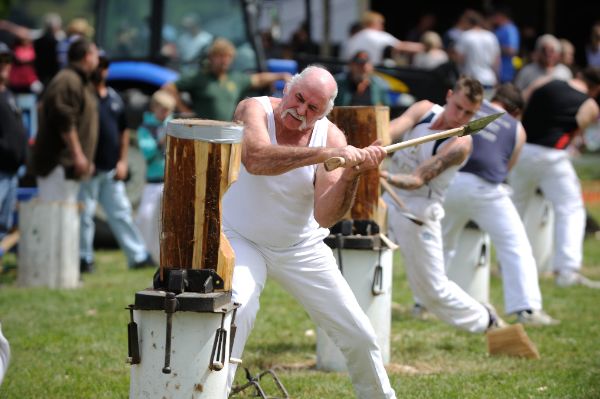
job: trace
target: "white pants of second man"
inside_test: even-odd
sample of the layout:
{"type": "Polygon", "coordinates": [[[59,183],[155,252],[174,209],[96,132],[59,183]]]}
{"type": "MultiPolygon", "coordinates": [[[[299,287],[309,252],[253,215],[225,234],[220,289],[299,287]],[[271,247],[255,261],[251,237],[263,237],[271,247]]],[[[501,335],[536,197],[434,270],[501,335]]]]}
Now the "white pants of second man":
{"type": "Polygon", "coordinates": [[[509,181],[514,190],[513,199],[519,212],[522,217],[529,202],[535,194],[535,190],[539,187],[545,196],[553,205],[555,217],[554,230],[554,248],[553,267],[555,272],[565,273],[576,272],[581,269],[586,216],[579,179],[569,159],[567,151],[554,149],[533,144],[525,144],[519,159],[511,173],[509,181]]]}
{"type": "Polygon", "coordinates": [[[422,226],[418,226],[397,212],[395,204],[388,201],[388,224],[392,237],[399,246],[404,260],[404,265],[409,283],[414,295],[424,306],[441,320],[453,326],[470,332],[477,333],[486,331],[490,318],[489,313],[485,306],[469,295],[461,288],[447,277],[445,269],[442,239],[441,223],[444,213],[442,206],[436,201],[423,198],[414,198],[404,198],[409,210],[425,222],[422,226]]]}
{"type": "Polygon", "coordinates": [[[482,230],[488,233],[495,248],[501,268],[504,292],[505,312],[509,314],[524,310],[540,310],[542,306],[536,263],[523,224],[515,207],[510,198],[508,189],[500,184],[491,183],[471,173],[458,172],[447,190],[444,206],[446,214],[442,222],[444,235],[445,258],[448,264],[456,248],[462,231],[469,220],[473,220],[482,230]]]}
{"type": "MultiPolygon", "coordinates": [[[[234,301],[241,304],[236,316],[237,331],[232,351],[232,357],[240,358],[247,339],[253,326],[259,307],[259,297],[265,285],[267,276],[272,278],[301,303],[315,323],[324,330],[339,347],[346,358],[348,368],[357,397],[365,399],[388,398],[396,397],[387,377],[380,350],[376,342],[376,336],[368,318],[360,307],[346,281],[340,273],[330,248],[319,239],[297,245],[292,248],[269,248],[259,246],[229,230],[225,232],[235,252],[236,262],[234,270],[232,296],[234,301]]],[[[235,366],[231,365],[227,389],[231,389],[236,370],[235,366]]]]}

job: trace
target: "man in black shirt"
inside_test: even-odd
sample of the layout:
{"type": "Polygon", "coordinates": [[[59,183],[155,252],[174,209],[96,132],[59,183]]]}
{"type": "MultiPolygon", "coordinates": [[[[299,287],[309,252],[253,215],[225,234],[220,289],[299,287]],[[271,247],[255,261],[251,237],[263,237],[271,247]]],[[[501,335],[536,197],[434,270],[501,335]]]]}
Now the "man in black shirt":
{"type": "Polygon", "coordinates": [[[554,80],[543,78],[531,84],[530,96],[524,113],[522,122],[527,132],[527,142],[524,146],[522,153],[510,176],[510,182],[514,189],[514,201],[522,218],[538,186],[547,199],[552,203],[555,215],[553,268],[556,275],[556,283],[560,286],[583,285],[594,288],[600,288],[600,282],[591,281],[580,274],[582,264],[585,223],[585,209],[578,177],[570,161],[567,149],[574,137],[599,118],[600,110],[594,99],[600,92],[600,69],[589,67],[571,81],[554,80]]]}
{"type": "Polygon", "coordinates": [[[93,219],[97,202],[101,204],[106,214],[109,225],[117,241],[126,254],[130,269],[155,265],[147,251],[140,232],[133,222],[131,204],[126,194],[124,180],[127,175],[128,166],[127,159],[129,140],[129,133],[125,123],[125,113],[124,104],[120,96],[111,88],[106,85],[106,79],[108,72],[108,59],[102,55],[99,59],[99,66],[92,76],[98,95],[99,129],[98,143],[94,161],[96,171],[93,177],[81,183],[79,199],[85,206],[81,214],[80,235],[80,272],[89,272],[93,271],[93,240],[95,227],[93,219]]]}

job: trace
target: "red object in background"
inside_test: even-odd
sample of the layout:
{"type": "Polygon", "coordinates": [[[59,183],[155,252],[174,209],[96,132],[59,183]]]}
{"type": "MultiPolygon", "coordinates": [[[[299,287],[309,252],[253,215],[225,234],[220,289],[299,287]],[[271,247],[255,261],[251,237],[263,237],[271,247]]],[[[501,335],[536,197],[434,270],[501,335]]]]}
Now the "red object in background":
{"type": "Polygon", "coordinates": [[[35,52],[33,45],[30,43],[28,44],[17,44],[13,49],[13,63],[9,78],[9,87],[13,90],[19,92],[27,92],[31,91],[31,87],[38,79],[34,66],[35,52]]]}

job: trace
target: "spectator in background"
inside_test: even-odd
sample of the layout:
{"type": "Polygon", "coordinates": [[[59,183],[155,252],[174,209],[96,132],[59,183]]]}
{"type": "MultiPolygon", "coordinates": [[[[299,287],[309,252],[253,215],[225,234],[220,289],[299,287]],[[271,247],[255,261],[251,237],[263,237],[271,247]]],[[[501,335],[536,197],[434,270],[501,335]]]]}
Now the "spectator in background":
{"type": "Polygon", "coordinates": [[[416,26],[411,29],[406,35],[405,40],[413,42],[419,42],[425,32],[432,31],[434,30],[437,22],[437,18],[435,14],[431,13],[425,13],[419,17],[418,21],[416,26]]]}
{"type": "Polygon", "coordinates": [[[265,72],[250,74],[229,70],[236,54],[235,46],[229,40],[222,38],[217,38],[208,50],[207,63],[195,74],[164,85],[163,89],[175,97],[177,104],[177,108],[180,112],[193,113],[191,109],[181,100],[180,91],[190,92],[194,115],[201,118],[225,121],[230,121],[238,101],[251,89],[265,88],[278,80],[291,80],[291,75],[286,72],[277,73],[265,72]]]}
{"type": "Polygon", "coordinates": [[[128,165],[129,130],[127,128],[125,118],[125,109],[123,101],[117,92],[106,85],[109,63],[104,53],[99,59],[99,66],[92,76],[98,95],[99,129],[98,144],[94,160],[95,166],[95,175],[90,179],[82,182],[79,194],[79,200],[83,205],[80,227],[80,271],[84,273],[93,271],[94,258],[93,243],[95,228],[94,219],[97,203],[101,205],[106,215],[109,226],[121,249],[125,252],[130,268],[138,268],[155,265],[147,250],[142,236],[133,221],[131,204],[126,193],[124,181],[127,177],[128,165]]]}
{"type": "Polygon", "coordinates": [[[561,47],[561,52],[560,63],[564,65],[569,68],[573,76],[577,76],[576,75],[579,69],[575,62],[575,48],[572,42],[564,38],[559,39],[561,47]]]}
{"type": "Polygon", "coordinates": [[[9,233],[13,226],[13,212],[17,203],[18,170],[26,162],[27,136],[23,122],[13,94],[7,86],[11,68],[12,53],[5,43],[0,42],[0,241],[9,233]]]}
{"type": "Polygon", "coordinates": [[[412,61],[412,65],[413,67],[431,70],[448,61],[448,56],[442,47],[442,41],[440,35],[433,31],[427,31],[421,36],[420,41],[424,47],[424,52],[415,54],[412,61]]]}
{"type": "Polygon", "coordinates": [[[313,42],[309,34],[308,23],[307,21],[303,21],[295,32],[292,35],[289,46],[293,55],[319,55],[319,47],[317,43],[313,42]]]}
{"type": "Polygon", "coordinates": [[[72,43],[68,51],[69,65],[58,73],[50,82],[41,100],[39,116],[39,127],[32,153],[30,168],[31,174],[37,177],[39,199],[45,201],[62,201],[76,204],[80,180],[91,176],[94,170],[93,159],[96,148],[98,133],[98,113],[95,89],[89,78],[98,65],[98,51],[95,44],[82,37],[72,43]]]}
{"type": "Polygon", "coordinates": [[[19,25],[7,20],[0,19],[0,40],[11,48],[13,48],[17,39],[27,39],[32,40],[34,37],[34,33],[28,28],[24,26],[19,25]]]}
{"type": "Polygon", "coordinates": [[[520,25],[520,35],[521,39],[519,55],[520,60],[520,64],[517,69],[523,68],[522,66],[532,62],[535,56],[535,47],[536,41],[539,35],[533,23],[521,22],[520,25]]]}
{"type": "Polygon", "coordinates": [[[586,46],[586,55],[587,65],[595,67],[600,67],[600,22],[596,22],[591,29],[590,37],[589,41],[586,46]]]}
{"type": "Polygon", "coordinates": [[[37,57],[35,51],[32,41],[28,38],[17,38],[13,50],[13,66],[9,78],[9,85],[12,90],[19,93],[33,93],[37,94],[41,92],[43,87],[38,78],[34,64],[37,57]]]}
{"type": "Polygon", "coordinates": [[[415,42],[401,41],[389,33],[384,30],[385,23],[385,19],[383,15],[373,11],[366,11],[361,18],[362,29],[347,40],[342,51],[341,55],[344,60],[350,60],[353,55],[358,51],[363,50],[369,52],[369,58],[373,64],[377,66],[382,63],[384,50],[388,47],[392,47],[394,55],[398,55],[403,52],[413,54],[423,51],[423,44],[415,42]]]}
{"type": "Polygon", "coordinates": [[[183,17],[181,25],[183,32],[177,39],[177,45],[180,62],[185,63],[197,62],[201,57],[213,40],[213,35],[202,28],[199,16],[191,14],[183,17]]]}
{"type": "Polygon", "coordinates": [[[450,45],[446,48],[446,52],[448,56],[448,60],[444,63],[441,64],[431,71],[438,75],[443,85],[443,89],[446,91],[452,89],[460,77],[460,73],[459,66],[457,62],[457,55],[454,49],[454,43],[450,43],[450,45]]]}
{"type": "Polygon", "coordinates": [[[515,84],[524,94],[529,85],[539,78],[546,76],[550,76],[555,79],[568,80],[572,78],[572,74],[569,68],[560,63],[561,49],[559,40],[554,36],[550,34],[544,34],[537,39],[535,47],[535,60],[524,66],[518,73],[515,79],[515,84]]]}
{"type": "Polygon", "coordinates": [[[512,20],[509,8],[505,6],[495,8],[491,14],[491,22],[495,29],[494,32],[500,46],[501,56],[499,79],[501,83],[512,82],[516,72],[514,67],[513,58],[519,55],[520,41],[520,34],[518,29],[512,20]]]}
{"type": "Polygon", "coordinates": [[[500,47],[497,39],[495,35],[484,27],[484,21],[482,16],[478,13],[471,13],[467,18],[470,27],[461,34],[455,44],[455,50],[457,54],[457,61],[462,74],[471,76],[479,81],[484,88],[487,97],[489,97],[498,81],[498,74],[500,66],[500,47]]]}
{"type": "Polygon", "coordinates": [[[348,31],[348,37],[352,37],[353,36],[357,33],[363,28],[361,22],[359,21],[355,21],[349,26],[348,31]]]}
{"type": "Polygon", "coordinates": [[[479,14],[475,10],[469,9],[465,9],[456,21],[454,25],[443,34],[442,39],[444,47],[447,50],[454,45],[460,36],[463,32],[471,27],[469,20],[470,17],[475,14],[479,14]]]}
{"type": "Polygon", "coordinates": [[[335,106],[341,106],[378,105],[389,105],[389,100],[385,82],[374,74],[374,65],[370,62],[368,53],[365,51],[358,51],[352,58],[348,64],[348,70],[335,76],[335,79],[338,85],[338,94],[335,100],[335,106]]]}
{"type": "Polygon", "coordinates": [[[117,30],[116,35],[116,44],[114,47],[114,51],[113,55],[118,58],[123,57],[125,58],[135,56],[140,48],[136,48],[136,44],[135,41],[138,34],[138,30],[127,23],[123,21],[117,30]]]}
{"type": "Polygon", "coordinates": [[[57,48],[58,42],[64,39],[65,34],[62,28],[62,19],[57,13],[49,13],[44,18],[44,26],[42,35],[38,38],[34,40],[33,44],[36,56],[34,65],[38,77],[44,88],[59,70],[59,65],[57,55],[57,48]]]}
{"type": "Polygon", "coordinates": [[[292,59],[293,57],[289,48],[289,46],[284,46],[275,39],[272,34],[270,30],[263,30],[260,35],[263,48],[267,59],[275,58],[277,59],[281,59],[285,58],[292,59]]]}
{"type": "Polygon", "coordinates": [[[68,64],[68,52],[70,44],[79,38],[84,38],[88,40],[91,40],[94,34],[94,29],[85,18],[76,18],[71,20],[66,30],[66,37],[59,41],[57,45],[57,58],[59,63],[59,67],[62,68],[68,64]]]}
{"type": "Polygon", "coordinates": [[[144,113],[142,123],[138,128],[137,133],[138,145],[146,161],[147,166],[146,175],[146,181],[135,219],[135,223],[139,228],[147,248],[153,259],[160,260],[160,245],[159,241],[161,204],[164,179],[166,140],[166,124],[171,118],[176,105],[176,100],[170,93],[164,90],[158,90],[152,96],[149,110],[144,113]]]}

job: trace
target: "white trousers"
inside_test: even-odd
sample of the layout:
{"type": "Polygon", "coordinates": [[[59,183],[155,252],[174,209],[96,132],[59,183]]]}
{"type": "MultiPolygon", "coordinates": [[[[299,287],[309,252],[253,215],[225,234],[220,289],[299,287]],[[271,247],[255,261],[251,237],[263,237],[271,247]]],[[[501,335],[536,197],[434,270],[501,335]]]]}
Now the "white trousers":
{"type": "MultiPolygon", "coordinates": [[[[373,329],[368,318],[360,307],[346,281],[340,273],[330,248],[325,245],[321,239],[304,242],[291,248],[278,249],[259,246],[243,238],[231,230],[224,230],[234,250],[236,264],[234,269],[232,297],[234,301],[241,304],[236,316],[237,330],[232,351],[232,357],[241,358],[246,341],[254,324],[259,307],[259,297],[265,285],[267,276],[272,278],[301,303],[315,323],[324,330],[345,356],[349,372],[357,397],[366,399],[385,398],[396,398],[395,393],[390,385],[373,329]]],[[[231,389],[236,369],[235,365],[230,365],[227,390],[231,389]]]]}
{"type": "Polygon", "coordinates": [[[141,198],[134,221],[142,236],[148,252],[156,262],[160,262],[160,239],[163,183],[147,183],[144,187],[141,198]]]}
{"type": "Polygon", "coordinates": [[[59,201],[73,204],[77,203],[80,184],[80,182],[76,180],[69,180],[65,178],[65,173],[64,169],[61,165],[57,165],[46,177],[37,176],[38,195],[39,199],[46,202],[59,201]]]}
{"type": "Polygon", "coordinates": [[[441,227],[440,221],[443,217],[444,213],[442,206],[436,201],[414,197],[404,199],[409,210],[426,223],[419,226],[397,212],[395,204],[388,202],[388,224],[391,235],[400,248],[404,260],[404,264],[408,280],[414,295],[421,304],[443,321],[451,325],[473,333],[485,332],[489,323],[489,313],[485,307],[469,295],[455,283],[447,278],[445,269],[441,227]]]}
{"type": "Polygon", "coordinates": [[[522,218],[529,202],[533,197],[538,187],[542,190],[544,197],[552,203],[555,215],[554,232],[554,246],[553,267],[555,272],[568,273],[577,271],[581,268],[583,253],[583,245],[586,215],[581,190],[580,182],[565,150],[559,150],[532,144],[525,144],[521,154],[519,160],[511,172],[509,181],[514,190],[513,200],[522,218]]]}
{"type": "Polygon", "coordinates": [[[449,186],[444,203],[445,216],[442,222],[446,266],[454,254],[465,225],[472,219],[483,231],[488,233],[495,248],[501,268],[504,292],[505,311],[509,314],[524,310],[541,310],[542,304],[536,265],[524,226],[515,207],[510,198],[509,189],[503,185],[491,183],[471,173],[458,172],[449,186]]]}

